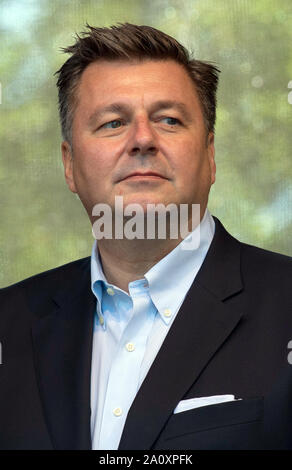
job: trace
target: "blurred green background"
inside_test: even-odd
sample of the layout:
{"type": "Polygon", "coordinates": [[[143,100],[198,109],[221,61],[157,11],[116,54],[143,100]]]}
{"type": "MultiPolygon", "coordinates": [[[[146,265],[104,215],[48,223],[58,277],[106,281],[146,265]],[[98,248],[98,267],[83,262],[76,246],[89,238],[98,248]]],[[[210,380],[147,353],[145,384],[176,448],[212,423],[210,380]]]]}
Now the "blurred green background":
{"type": "Polygon", "coordinates": [[[28,0],[6,1],[0,0],[0,80],[2,89],[0,111],[0,202],[1,218],[0,241],[0,287],[5,286],[37,273],[90,254],[93,241],[89,219],[78,198],[71,193],[65,184],[60,149],[61,136],[58,122],[56,78],[53,74],[67,58],[59,49],[74,42],[73,35],[85,29],[85,21],[94,26],[108,26],[123,21],[154,26],[175,37],[194,53],[196,58],[215,62],[221,70],[218,98],[218,113],[216,131],[217,180],[211,191],[209,208],[223,223],[228,230],[242,241],[292,256],[291,232],[292,226],[292,161],[291,157],[292,143],[292,0],[88,0],[28,0]]]}

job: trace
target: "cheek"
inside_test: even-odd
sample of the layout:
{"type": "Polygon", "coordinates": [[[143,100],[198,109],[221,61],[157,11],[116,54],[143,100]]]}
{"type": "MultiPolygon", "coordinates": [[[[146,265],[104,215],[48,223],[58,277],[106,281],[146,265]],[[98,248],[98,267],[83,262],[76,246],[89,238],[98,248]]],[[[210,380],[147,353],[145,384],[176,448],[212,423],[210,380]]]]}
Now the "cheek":
{"type": "Polygon", "coordinates": [[[179,153],[176,155],[174,168],[173,168],[175,176],[175,185],[179,192],[183,193],[188,198],[193,197],[194,194],[200,194],[204,192],[205,188],[209,183],[210,177],[210,168],[206,151],[202,146],[196,146],[193,145],[189,146],[181,146],[179,153]]]}
{"type": "Polygon", "coordinates": [[[75,175],[77,179],[85,181],[83,183],[90,185],[97,181],[105,183],[106,182],[105,178],[109,176],[112,170],[113,162],[113,158],[110,158],[112,154],[106,145],[98,144],[94,142],[79,143],[76,150],[76,158],[75,175]]]}
{"type": "Polygon", "coordinates": [[[177,149],[176,153],[173,156],[173,168],[176,175],[178,175],[181,180],[190,181],[199,173],[204,162],[202,157],[203,155],[202,149],[193,144],[187,143],[185,145],[181,144],[177,149]]]}

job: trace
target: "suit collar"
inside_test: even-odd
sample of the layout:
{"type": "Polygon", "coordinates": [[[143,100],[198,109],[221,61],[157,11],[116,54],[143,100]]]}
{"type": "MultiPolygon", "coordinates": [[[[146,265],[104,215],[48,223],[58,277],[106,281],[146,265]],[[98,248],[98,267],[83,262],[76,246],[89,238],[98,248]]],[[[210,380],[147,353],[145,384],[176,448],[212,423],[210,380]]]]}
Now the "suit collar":
{"type": "Polygon", "coordinates": [[[218,299],[223,300],[241,291],[243,287],[240,265],[241,251],[241,243],[229,234],[225,229],[222,224],[217,218],[213,216],[215,223],[215,234],[206,257],[196,278],[196,282],[218,298],[218,299]]]}

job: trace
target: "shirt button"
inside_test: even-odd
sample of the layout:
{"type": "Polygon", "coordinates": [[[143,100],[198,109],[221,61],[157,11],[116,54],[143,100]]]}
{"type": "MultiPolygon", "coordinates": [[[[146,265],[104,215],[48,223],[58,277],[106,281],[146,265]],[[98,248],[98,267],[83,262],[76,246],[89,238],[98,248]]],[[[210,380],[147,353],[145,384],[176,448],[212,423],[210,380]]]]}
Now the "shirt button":
{"type": "Polygon", "coordinates": [[[126,344],[126,349],[130,352],[134,351],[135,347],[133,343],[130,342],[126,344]]]}
{"type": "Polygon", "coordinates": [[[122,409],[118,407],[113,410],[114,415],[118,417],[119,415],[120,417],[122,413],[122,409]]]}
{"type": "Polygon", "coordinates": [[[164,309],[164,316],[169,317],[173,314],[172,313],[170,309],[164,309]]]}
{"type": "Polygon", "coordinates": [[[108,288],[107,289],[107,293],[112,296],[115,295],[114,289],[110,287],[108,288]]]}

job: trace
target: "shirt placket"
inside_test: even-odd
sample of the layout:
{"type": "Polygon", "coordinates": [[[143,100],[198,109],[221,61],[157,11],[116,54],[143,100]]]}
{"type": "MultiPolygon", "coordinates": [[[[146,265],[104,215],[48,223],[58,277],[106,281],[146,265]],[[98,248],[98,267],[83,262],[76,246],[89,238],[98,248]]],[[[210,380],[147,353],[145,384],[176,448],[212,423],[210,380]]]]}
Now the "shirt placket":
{"type": "Polygon", "coordinates": [[[118,348],[110,370],[103,415],[100,436],[100,444],[99,448],[106,449],[116,449],[125,423],[128,411],[136,395],[139,385],[139,381],[141,370],[141,366],[145,353],[147,341],[151,330],[156,312],[156,309],[150,297],[148,289],[144,288],[142,283],[136,281],[130,284],[129,288],[133,303],[133,313],[121,336],[118,348]]]}

